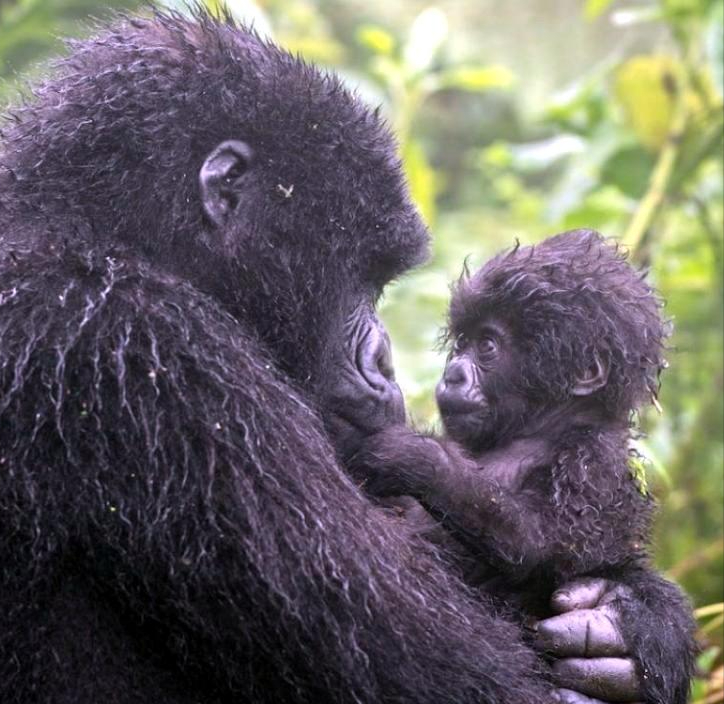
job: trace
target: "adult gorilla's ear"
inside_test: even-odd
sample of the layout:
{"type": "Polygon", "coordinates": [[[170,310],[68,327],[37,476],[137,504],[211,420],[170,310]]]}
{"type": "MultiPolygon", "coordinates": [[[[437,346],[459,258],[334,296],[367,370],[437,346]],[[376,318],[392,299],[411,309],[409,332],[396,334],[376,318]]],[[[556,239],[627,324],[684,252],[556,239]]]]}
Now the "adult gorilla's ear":
{"type": "Polygon", "coordinates": [[[572,389],[572,394],[576,396],[585,396],[593,393],[604,386],[607,382],[609,374],[609,365],[601,360],[599,356],[595,354],[593,363],[584,374],[578,378],[572,389]]]}
{"type": "Polygon", "coordinates": [[[252,150],[246,143],[235,140],[228,140],[221,143],[211,151],[205,160],[200,170],[199,177],[202,205],[207,218],[217,227],[222,229],[227,223],[229,215],[233,212],[238,201],[238,189],[241,179],[250,166],[252,158],[252,150]]]}

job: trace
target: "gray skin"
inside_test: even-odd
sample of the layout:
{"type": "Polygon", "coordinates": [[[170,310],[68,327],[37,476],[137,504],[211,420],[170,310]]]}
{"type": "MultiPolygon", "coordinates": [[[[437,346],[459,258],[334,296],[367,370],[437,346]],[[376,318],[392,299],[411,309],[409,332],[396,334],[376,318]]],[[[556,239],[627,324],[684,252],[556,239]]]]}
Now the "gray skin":
{"type": "MultiPolygon", "coordinates": [[[[634,661],[624,643],[619,614],[609,605],[625,593],[628,598],[634,598],[628,587],[604,578],[581,578],[570,582],[553,593],[551,600],[551,610],[555,615],[540,621],[535,626],[538,646],[555,658],[553,673],[560,688],[557,693],[562,704],[604,704],[608,702],[638,703],[641,699],[641,684],[634,661]]],[[[353,334],[346,336],[351,353],[344,356],[348,361],[339,376],[345,380],[332,390],[326,404],[334,413],[329,422],[330,432],[341,455],[346,458],[352,456],[365,437],[395,427],[402,429],[405,419],[404,402],[400,388],[395,381],[389,337],[383,325],[370,309],[356,311],[350,318],[348,325],[353,334]]],[[[419,512],[406,506],[406,519],[418,516],[424,525],[423,509],[419,512]]]]}

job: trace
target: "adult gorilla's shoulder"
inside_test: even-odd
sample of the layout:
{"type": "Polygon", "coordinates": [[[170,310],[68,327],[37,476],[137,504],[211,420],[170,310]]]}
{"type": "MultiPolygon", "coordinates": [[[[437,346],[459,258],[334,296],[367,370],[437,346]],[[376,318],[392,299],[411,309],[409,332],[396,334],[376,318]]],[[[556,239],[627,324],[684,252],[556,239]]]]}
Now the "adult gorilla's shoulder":
{"type": "Polygon", "coordinates": [[[0,699],[4,702],[416,702],[505,702],[512,690],[520,703],[545,701],[546,689],[516,631],[474,602],[436,559],[373,509],[339,468],[322,424],[323,401],[336,384],[357,384],[362,401],[385,407],[395,387],[377,366],[381,338],[372,303],[387,281],[424,257],[427,235],[408,197],[388,132],[340,84],[227,21],[159,14],[149,19],[126,19],[79,43],[4,128],[0,160],[0,553],[0,699]]]}

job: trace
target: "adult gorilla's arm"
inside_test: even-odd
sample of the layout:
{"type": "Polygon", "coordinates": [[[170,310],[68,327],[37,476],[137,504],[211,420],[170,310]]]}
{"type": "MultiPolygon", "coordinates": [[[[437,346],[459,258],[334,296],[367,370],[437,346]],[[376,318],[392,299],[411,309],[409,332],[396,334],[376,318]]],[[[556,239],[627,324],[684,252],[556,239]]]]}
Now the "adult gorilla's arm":
{"type": "MultiPolygon", "coordinates": [[[[577,580],[554,594],[552,601],[553,608],[562,614],[541,622],[538,627],[539,645],[560,658],[554,667],[559,682],[590,696],[606,699],[616,697],[616,701],[642,701],[648,704],[686,704],[695,667],[694,656],[697,650],[694,639],[695,626],[688,601],[679,588],[648,567],[633,566],[623,570],[613,580],[594,578],[577,580]],[[636,659],[636,672],[627,658],[627,653],[633,653],[636,659]],[[608,674],[608,682],[591,675],[595,672],[608,674]]],[[[564,702],[585,704],[589,700],[570,692],[564,694],[564,702]]]]}
{"type": "MultiPolygon", "coordinates": [[[[37,560],[78,560],[89,582],[147,632],[154,631],[182,677],[214,679],[213,691],[258,701],[411,702],[504,704],[514,691],[518,704],[545,703],[549,688],[535,672],[536,657],[520,643],[516,629],[480,607],[432,556],[375,511],[337,465],[317,417],[280,374],[256,341],[215,303],[186,284],[128,260],[54,253],[21,255],[17,269],[4,268],[1,283],[3,313],[0,323],[0,445],[3,449],[0,488],[13,539],[31,542],[37,560]]],[[[30,574],[37,566],[13,565],[30,574]]]]}

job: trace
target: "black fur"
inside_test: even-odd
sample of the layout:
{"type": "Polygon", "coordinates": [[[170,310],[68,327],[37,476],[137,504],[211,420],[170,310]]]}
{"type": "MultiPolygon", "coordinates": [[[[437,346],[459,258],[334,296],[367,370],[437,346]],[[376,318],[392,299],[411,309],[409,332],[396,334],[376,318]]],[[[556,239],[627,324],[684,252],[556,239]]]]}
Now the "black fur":
{"type": "Polygon", "coordinates": [[[664,343],[670,332],[669,326],[660,315],[661,303],[642,272],[637,271],[628,263],[625,251],[591,230],[574,230],[556,235],[535,246],[517,247],[494,257],[473,275],[463,276],[454,289],[449,313],[450,321],[445,337],[452,339],[472,322],[493,314],[513,323],[526,362],[519,381],[533,403],[558,403],[570,399],[572,386],[586,371],[595,355],[609,370],[608,382],[596,394],[597,405],[610,417],[628,422],[630,412],[651,400],[658,390],[660,372],[665,366],[664,343]]]}
{"type": "Polygon", "coordinates": [[[323,427],[320,401],[328,371],[339,352],[346,308],[360,298],[377,296],[387,281],[424,257],[428,237],[408,198],[390,137],[382,124],[337,82],[242,29],[199,13],[194,21],[159,12],[150,19],[126,18],[79,43],[4,125],[0,162],[0,552],[0,700],[5,704],[254,702],[473,703],[542,703],[548,690],[533,653],[522,645],[516,628],[499,619],[446,570],[438,557],[372,506],[341,470],[323,427]],[[229,138],[246,140],[255,151],[255,164],[231,229],[222,233],[205,223],[198,191],[198,172],[208,151],[229,138]]]}
{"type": "MultiPolygon", "coordinates": [[[[660,315],[661,304],[642,273],[630,266],[621,250],[593,231],[564,232],[534,247],[518,247],[494,258],[473,275],[465,273],[454,289],[446,335],[453,348],[438,393],[444,425],[454,441],[421,436],[405,428],[393,428],[370,436],[350,464],[370,492],[378,496],[410,495],[419,501],[466,549],[452,549],[468,578],[508,600],[515,594],[525,610],[544,617],[553,591],[576,577],[609,577],[633,590],[616,602],[626,642],[638,661],[647,704],[685,704],[693,671],[695,651],[691,608],[677,587],[657,575],[648,564],[649,527],[655,502],[632,473],[630,441],[635,428],[631,421],[640,405],[656,397],[668,325],[660,315]]],[[[424,529],[433,539],[450,546],[430,525],[424,529]]]]}

